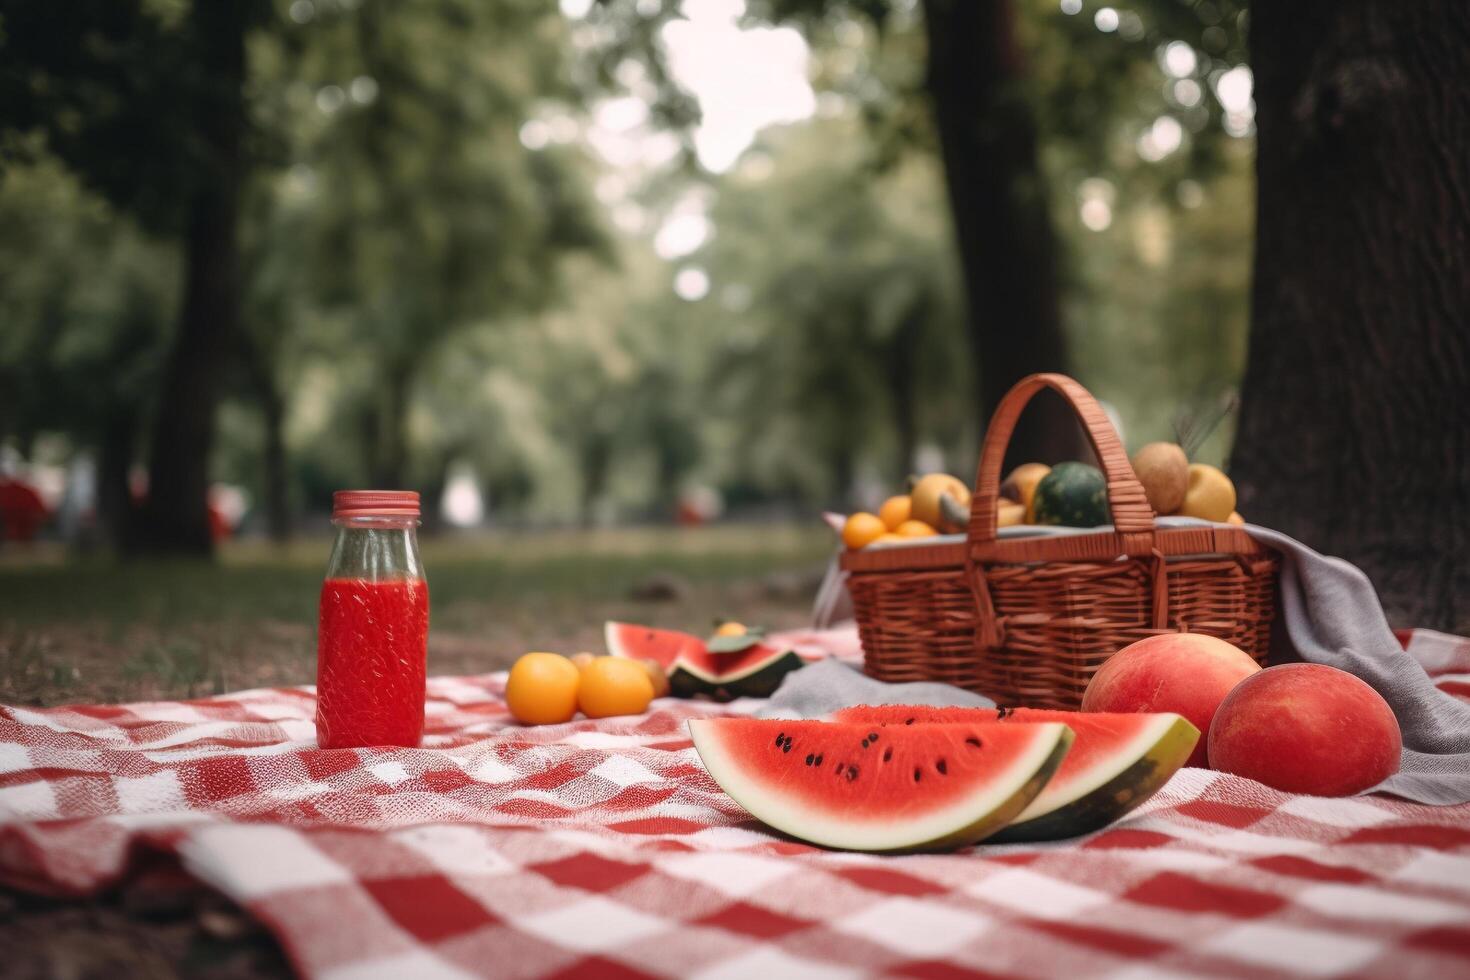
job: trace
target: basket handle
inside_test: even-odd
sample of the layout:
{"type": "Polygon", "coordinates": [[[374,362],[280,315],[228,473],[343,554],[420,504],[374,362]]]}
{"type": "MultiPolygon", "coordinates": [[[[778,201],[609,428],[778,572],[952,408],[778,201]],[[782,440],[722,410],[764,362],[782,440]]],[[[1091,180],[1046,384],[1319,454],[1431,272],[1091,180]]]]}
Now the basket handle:
{"type": "Polygon", "coordinates": [[[1033,396],[1043,388],[1051,388],[1064,398],[1081,420],[1106,478],[1110,512],[1118,535],[1142,535],[1127,548],[1128,553],[1148,553],[1153,548],[1154,514],[1113,425],[1096,399],[1075,380],[1057,373],[1037,373],[1020,380],[1001,400],[985,433],[972,503],[968,537],[972,556],[997,538],[997,519],[1000,479],[1005,453],[1018,418],[1033,396]]]}

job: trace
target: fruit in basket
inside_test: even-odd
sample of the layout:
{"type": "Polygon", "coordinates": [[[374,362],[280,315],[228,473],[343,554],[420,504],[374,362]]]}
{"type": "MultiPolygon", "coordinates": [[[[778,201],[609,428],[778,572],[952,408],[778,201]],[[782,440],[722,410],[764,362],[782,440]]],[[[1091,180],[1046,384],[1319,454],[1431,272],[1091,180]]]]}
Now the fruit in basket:
{"type": "Polygon", "coordinates": [[[1003,527],[1014,526],[1026,523],[1026,507],[1020,503],[1003,499],[998,502],[997,527],[1003,527]]]}
{"type": "Polygon", "coordinates": [[[843,543],[850,549],[856,550],[867,546],[888,530],[885,524],[878,516],[864,512],[856,512],[847,518],[842,531],[843,543]]]}
{"type": "Polygon", "coordinates": [[[1052,469],[1046,464],[1031,462],[1019,465],[1006,476],[999,489],[1001,497],[1019,503],[1023,508],[1023,513],[1029,513],[1037,485],[1052,469]]]}
{"type": "Polygon", "coordinates": [[[1227,519],[1227,523],[1238,525],[1245,525],[1245,520],[1237,511],[1232,511],[1227,519]]]}
{"type": "Polygon", "coordinates": [[[779,831],[822,846],[864,851],[904,851],[973,844],[999,830],[1030,804],[1055,772],[1073,739],[1070,729],[1060,724],[1013,725],[972,723],[896,726],[805,720],[731,718],[693,719],[688,724],[698,754],[715,782],[750,813],[779,831]]]}
{"type": "Polygon", "coordinates": [[[1100,470],[1087,464],[1070,461],[1057,464],[1037,485],[1032,506],[1032,522],[1041,525],[1058,525],[1089,528],[1110,523],[1106,481],[1100,470]]]}
{"type": "Polygon", "coordinates": [[[971,501],[970,489],[962,482],[949,474],[935,473],[919,478],[911,488],[911,517],[941,531],[949,532],[961,530],[946,520],[941,498],[946,495],[957,505],[961,513],[967,512],[971,501]]]}
{"type": "Polygon", "coordinates": [[[582,673],[577,695],[577,706],[590,718],[600,718],[613,716],[639,714],[646,711],[654,695],[654,686],[645,668],[635,660],[609,656],[597,658],[582,673]]]}
{"type": "Polygon", "coordinates": [[[894,531],[905,522],[912,518],[912,499],[907,495],[897,495],[886,499],[879,509],[878,515],[889,531],[894,531]]]}
{"type": "Polygon", "coordinates": [[[1178,444],[1166,442],[1153,442],[1142,447],[1131,459],[1132,467],[1144,490],[1150,505],[1157,515],[1173,514],[1183,505],[1190,480],[1188,457],[1178,444]]]}
{"type": "MultiPolygon", "coordinates": [[[[1085,712],[1155,713],[1168,712],[1180,714],[1201,732],[1209,732],[1212,719],[1223,700],[1238,683],[1262,669],[1246,652],[1224,640],[1198,633],[1171,633],[1151,636],[1124,647],[1109,658],[1092,677],[1084,693],[1081,708],[1085,712]]],[[[1200,767],[1207,765],[1207,743],[1202,738],[1191,752],[1186,765],[1200,767]]]]}
{"type": "Polygon", "coordinates": [[[1281,791],[1322,796],[1346,796],[1365,791],[1398,771],[1402,749],[1401,732],[1392,710],[1376,690],[1353,674],[1327,665],[1302,663],[1270,667],[1243,680],[1220,705],[1209,732],[1209,758],[1214,769],[1254,779],[1281,791]]]}
{"type": "Polygon", "coordinates": [[[879,536],[873,543],[875,545],[881,544],[885,545],[899,543],[906,543],[915,539],[892,532],[888,532],[879,536]]]}
{"type": "Polygon", "coordinates": [[[898,536],[908,538],[918,538],[935,536],[938,532],[931,525],[917,520],[908,520],[899,525],[894,531],[898,536]]]}
{"type": "Polygon", "coordinates": [[[563,723],[571,720],[577,711],[581,673],[571,660],[556,653],[530,652],[519,658],[509,672],[505,695],[508,708],[517,720],[527,725],[563,723]]]}
{"type": "Polygon", "coordinates": [[[1182,767],[1201,737],[1200,731],[1178,714],[1109,714],[1027,709],[990,709],[894,705],[862,706],[841,709],[832,715],[832,720],[884,724],[975,722],[1033,723],[1060,722],[1071,728],[1076,739],[1054,776],[1026,809],[992,839],[998,842],[1055,840],[1089,833],[1107,826],[1152,796],[1182,767]]]}
{"type": "Polygon", "coordinates": [[[766,644],[751,630],[752,642],[729,652],[714,651],[704,640],[691,634],[610,621],[605,624],[605,638],[609,653],[613,656],[636,660],[646,658],[659,663],[667,673],[672,695],[679,697],[707,696],[721,701],[740,697],[767,697],[775,691],[787,673],[800,668],[806,662],[795,652],[766,644]]]}
{"type": "Polygon", "coordinates": [[[1182,515],[1217,522],[1226,522],[1236,505],[1236,491],[1233,484],[1225,474],[1217,468],[1206,464],[1191,464],[1188,469],[1188,486],[1184,501],[1178,512],[1182,515]]]}

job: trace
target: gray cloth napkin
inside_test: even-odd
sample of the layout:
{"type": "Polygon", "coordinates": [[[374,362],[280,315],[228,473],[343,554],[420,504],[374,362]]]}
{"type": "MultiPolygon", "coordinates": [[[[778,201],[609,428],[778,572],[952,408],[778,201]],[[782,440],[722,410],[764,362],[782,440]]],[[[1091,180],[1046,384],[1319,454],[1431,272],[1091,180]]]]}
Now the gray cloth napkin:
{"type": "MultiPolygon", "coordinates": [[[[1279,532],[1248,524],[1244,530],[1281,555],[1279,620],[1281,648],[1273,650],[1273,663],[1304,661],[1330,665],[1354,673],[1375,688],[1387,701],[1400,723],[1404,746],[1400,772],[1374,788],[1417,802],[1441,805],[1470,802],[1470,705],[1437,689],[1422,667],[1406,653],[1388,625],[1371,582],[1361,570],[1341,559],[1325,556],[1279,532]]],[[[852,704],[910,703],[944,705],[990,706],[993,702],[965,690],[941,683],[884,684],[836,660],[827,660],[790,674],[760,714],[770,717],[816,717],[852,704]]],[[[816,617],[824,625],[850,606],[841,572],[832,571],[820,594],[816,617]]],[[[1004,536],[1092,533],[1090,529],[1024,527],[1001,529],[1004,536]]],[[[1161,527],[1201,525],[1207,522],[1167,516],[1158,520],[1161,527]]]]}

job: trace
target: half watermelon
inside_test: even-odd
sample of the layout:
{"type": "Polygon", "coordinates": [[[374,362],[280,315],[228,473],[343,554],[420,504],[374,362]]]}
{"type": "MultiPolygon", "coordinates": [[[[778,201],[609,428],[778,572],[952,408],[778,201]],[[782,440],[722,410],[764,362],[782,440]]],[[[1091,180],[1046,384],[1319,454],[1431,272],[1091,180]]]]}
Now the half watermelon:
{"type": "Polygon", "coordinates": [[[797,653],[754,641],[741,649],[726,653],[712,651],[704,640],[692,634],[610,621],[605,624],[605,640],[610,656],[655,660],[666,669],[673,694],[680,697],[704,696],[723,701],[739,697],[768,697],[776,691],[786,674],[803,666],[805,662],[797,653]]]}
{"type": "Polygon", "coordinates": [[[1013,823],[991,839],[996,842],[1055,840],[1090,833],[1110,824],[1155,794],[1186,761],[1201,735],[1188,720],[1174,713],[1138,714],[1092,713],[1028,709],[992,709],[889,705],[848,707],[833,714],[833,721],[887,726],[960,722],[987,723],[1066,723],[1075,733],[1076,741],[1054,777],[1013,823]]]}
{"type": "Polygon", "coordinates": [[[694,744],[708,771],[721,788],[762,822],[793,836],[822,846],[863,851],[912,851],[974,844],[1005,826],[1032,802],[1062,761],[1073,738],[1070,730],[1063,724],[1010,725],[991,723],[918,724],[913,727],[803,720],[799,721],[741,718],[692,719],[688,724],[694,744]]]}

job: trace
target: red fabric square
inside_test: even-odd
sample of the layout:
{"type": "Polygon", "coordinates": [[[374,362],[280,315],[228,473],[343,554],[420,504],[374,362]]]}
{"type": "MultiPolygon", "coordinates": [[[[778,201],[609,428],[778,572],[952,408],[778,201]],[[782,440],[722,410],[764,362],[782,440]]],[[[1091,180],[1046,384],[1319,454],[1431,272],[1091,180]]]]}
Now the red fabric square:
{"type": "Polygon", "coordinates": [[[1286,900],[1274,894],[1208,882],[1175,872],[1165,872],[1147,879],[1125,893],[1124,897],[1134,902],[1183,912],[1212,912],[1240,918],[1254,918],[1274,912],[1286,904],[1286,900]]]}
{"type": "Polygon", "coordinates": [[[255,791],[257,787],[252,772],[245,758],[238,756],[218,756],[184,762],[177,767],[187,797],[191,803],[198,805],[216,803],[255,791]]]}
{"type": "Polygon", "coordinates": [[[649,835],[678,834],[690,834],[706,829],[708,825],[681,818],[665,817],[655,817],[620,822],[608,825],[610,829],[628,834],[649,835]]]}
{"type": "Polygon", "coordinates": [[[885,968],[886,972],[898,976],[917,978],[921,980],[1002,980],[1006,975],[987,972],[961,966],[951,962],[940,960],[921,960],[898,964],[885,968]]]}
{"type": "Polygon", "coordinates": [[[1374,876],[1354,868],[1324,864],[1301,857],[1290,855],[1273,855],[1255,859],[1249,862],[1252,866],[1278,874],[1318,881],[1357,883],[1374,880],[1374,876]]]}
{"type": "Polygon", "coordinates": [[[363,886],[385,912],[411,935],[424,942],[432,942],[497,923],[499,919],[492,913],[440,875],[416,876],[363,880],[363,886]]]}
{"type": "Polygon", "coordinates": [[[1122,828],[1103,832],[1079,846],[1090,849],[1140,849],[1161,846],[1176,842],[1178,838],[1155,831],[1122,828]]]}
{"type": "Polygon", "coordinates": [[[421,775],[420,780],[429,790],[441,793],[448,793],[472,784],[473,780],[461,770],[457,769],[425,772],[421,775]]]}
{"type": "Polygon", "coordinates": [[[583,775],[602,760],[591,753],[580,753],[574,757],[540,772],[530,774],[521,781],[526,788],[544,790],[553,790],[583,775]]]}
{"type": "Polygon", "coordinates": [[[1443,850],[1470,844],[1470,828],[1432,825],[1387,825],[1361,829],[1343,839],[1340,843],[1359,844],[1376,844],[1380,843],[1428,847],[1443,850]]]}
{"type": "Polygon", "coordinates": [[[1050,934],[1074,944],[1087,946],[1131,958],[1147,958],[1156,956],[1170,949],[1170,945],[1139,934],[1125,933],[1103,928],[1061,921],[1038,921],[1027,923],[1030,928],[1050,934]]]}
{"type": "Polygon", "coordinates": [[[547,980],[653,980],[657,975],[646,973],[619,962],[602,957],[588,957],[547,976],[547,980]]]}
{"type": "Polygon", "coordinates": [[[361,761],[356,753],[350,750],[319,750],[299,753],[299,757],[308,774],[315,780],[324,780],[351,771],[360,765],[361,761]]]}
{"type": "Polygon", "coordinates": [[[610,860],[595,854],[583,852],[557,861],[529,866],[528,870],[538,873],[558,884],[570,886],[593,892],[607,892],[649,873],[649,867],[610,860]]]}
{"type": "Polygon", "coordinates": [[[1268,808],[1248,807],[1206,799],[1202,799],[1180,805],[1177,809],[1178,814],[1207,822],[1237,828],[1244,828],[1256,823],[1274,811],[1268,808]]]}
{"type": "Polygon", "coordinates": [[[733,932],[764,939],[776,938],[810,927],[813,923],[781,914],[744,902],[737,902],[699,920],[698,924],[715,926],[733,932]]]}
{"type": "Polygon", "coordinates": [[[910,875],[878,867],[849,867],[836,872],[839,876],[869,890],[887,894],[917,896],[946,893],[947,889],[943,887],[910,875]]]}
{"type": "Polygon", "coordinates": [[[1406,944],[1414,946],[1449,953],[1470,959],[1470,927],[1443,926],[1415,932],[1406,938],[1406,944]]]}

